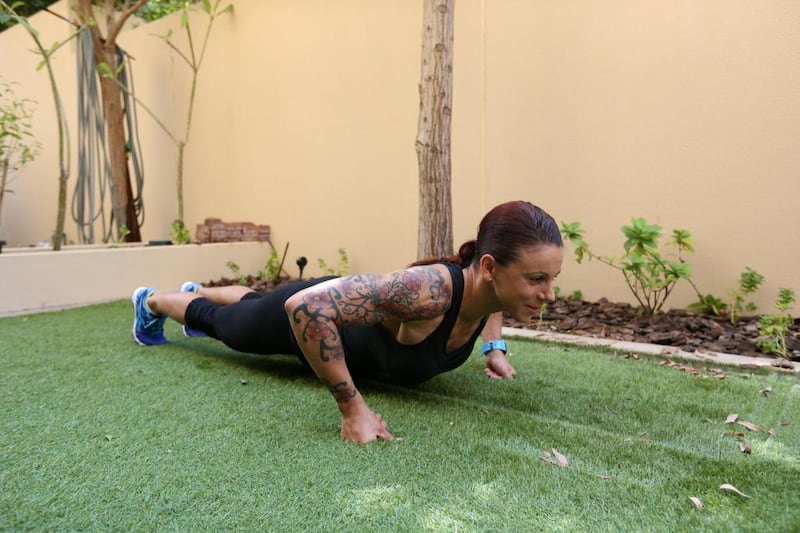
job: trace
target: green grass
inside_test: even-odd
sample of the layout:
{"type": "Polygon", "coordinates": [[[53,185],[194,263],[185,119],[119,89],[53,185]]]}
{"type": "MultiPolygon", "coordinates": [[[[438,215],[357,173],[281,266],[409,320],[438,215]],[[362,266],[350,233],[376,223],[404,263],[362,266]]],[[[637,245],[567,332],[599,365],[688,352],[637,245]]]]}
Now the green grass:
{"type": "Polygon", "coordinates": [[[800,379],[786,374],[726,369],[728,379],[715,379],[708,371],[697,377],[659,364],[660,359],[627,359],[604,351],[514,340],[509,342],[519,377],[512,382],[491,382],[481,374],[482,360],[476,354],[464,367],[412,389],[363,382],[361,389],[373,409],[382,414],[401,441],[360,446],[339,440],[337,410],[326,390],[291,358],[238,355],[209,339],[184,339],[173,322],[166,329],[172,344],[151,348],[137,347],[130,338],[130,303],[117,303],[0,320],[0,530],[205,531],[242,530],[299,531],[797,531],[800,527],[800,379]],[[778,431],[777,438],[723,423],[733,411],[743,419],[778,431]],[[545,461],[553,447],[570,459],[569,469],[545,461]],[[739,429],[752,446],[752,454],[742,454],[731,431],[739,429]],[[732,483],[751,498],[719,490],[722,483],[732,483]],[[700,497],[706,509],[698,512],[688,497],[700,497]],[[758,392],[771,386],[768,397],[758,392]]]}

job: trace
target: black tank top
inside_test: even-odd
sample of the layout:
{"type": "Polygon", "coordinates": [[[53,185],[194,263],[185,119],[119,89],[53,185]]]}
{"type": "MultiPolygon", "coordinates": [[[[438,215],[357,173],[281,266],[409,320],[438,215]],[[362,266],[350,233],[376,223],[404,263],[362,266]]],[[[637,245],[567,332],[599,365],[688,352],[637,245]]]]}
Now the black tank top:
{"type": "Polygon", "coordinates": [[[451,353],[447,353],[447,343],[461,307],[464,289],[464,282],[462,266],[443,262],[450,272],[453,286],[451,306],[446,312],[440,325],[427,337],[417,344],[409,345],[398,343],[392,334],[382,324],[340,328],[347,366],[353,375],[366,377],[392,383],[407,384],[421,383],[441,373],[453,370],[463,364],[471,354],[475,343],[485,324],[487,317],[483,318],[476,329],[465,344],[451,353]]]}

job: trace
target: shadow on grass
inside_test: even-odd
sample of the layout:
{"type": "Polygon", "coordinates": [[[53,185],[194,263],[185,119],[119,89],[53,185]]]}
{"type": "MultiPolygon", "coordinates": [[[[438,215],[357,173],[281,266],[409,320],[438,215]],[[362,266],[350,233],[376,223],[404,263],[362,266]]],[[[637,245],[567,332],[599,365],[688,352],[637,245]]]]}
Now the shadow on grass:
{"type": "MultiPolygon", "coordinates": [[[[218,341],[207,339],[188,339],[174,342],[172,346],[180,350],[188,357],[199,357],[217,361],[223,364],[244,368],[257,373],[309,387],[320,388],[320,382],[313,370],[294,355],[267,355],[251,354],[234,351],[218,341]]],[[[380,395],[392,399],[413,399],[417,402],[435,404],[440,403],[442,396],[454,397],[465,399],[473,398],[480,393],[478,384],[465,380],[452,381],[452,372],[435,377],[421,384],[415,385],[393,384],[359,376],[353,376],[359,391],[366,396],[380,395]]]]}

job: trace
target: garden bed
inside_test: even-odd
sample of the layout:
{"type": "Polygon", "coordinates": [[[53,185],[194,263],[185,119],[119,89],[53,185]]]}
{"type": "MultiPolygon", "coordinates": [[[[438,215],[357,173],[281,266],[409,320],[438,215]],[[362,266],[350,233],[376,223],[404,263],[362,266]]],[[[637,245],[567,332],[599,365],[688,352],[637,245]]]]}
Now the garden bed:
{"type": "MultiPolygon", "coordinates": [[[[643,315],[640,309],[626,303],[614,303],[602,298],[596,302],[560,298],[547,307],[540,320],[536,318],[528,325],[507,319],[505,326],[549,331],[579,336],[611,338],[624,341],[671,346],[687,352],[697,351],[727,353],[752,357],[775,357],[761,351],[757,344],[758,337],[757,316],[745,316],[732,323],[727,318],[699,315],[680,309],[675,309],[659,313],[652,317],[643,315]]],[[[800,323],[796,318],[787,335],[787,347],[791,360],[800,360],[800,323]]]]}

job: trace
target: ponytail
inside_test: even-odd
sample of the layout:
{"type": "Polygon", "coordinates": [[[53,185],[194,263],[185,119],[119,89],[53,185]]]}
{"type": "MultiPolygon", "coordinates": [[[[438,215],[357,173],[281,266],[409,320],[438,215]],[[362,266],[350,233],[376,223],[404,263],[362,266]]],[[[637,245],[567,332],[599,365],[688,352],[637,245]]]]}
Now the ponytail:
{"type": "Polygon", "coordinates": [[[463,243],[460,247],[457,254],[440,258],[432,257],[419,260],[410,264],[409,267],[427,265],[439,263],[448,263],[460,265],[463,268],[469,267],[475,258],[477,250],[477,244],[476,240],[470,240],[463,243]]]}

